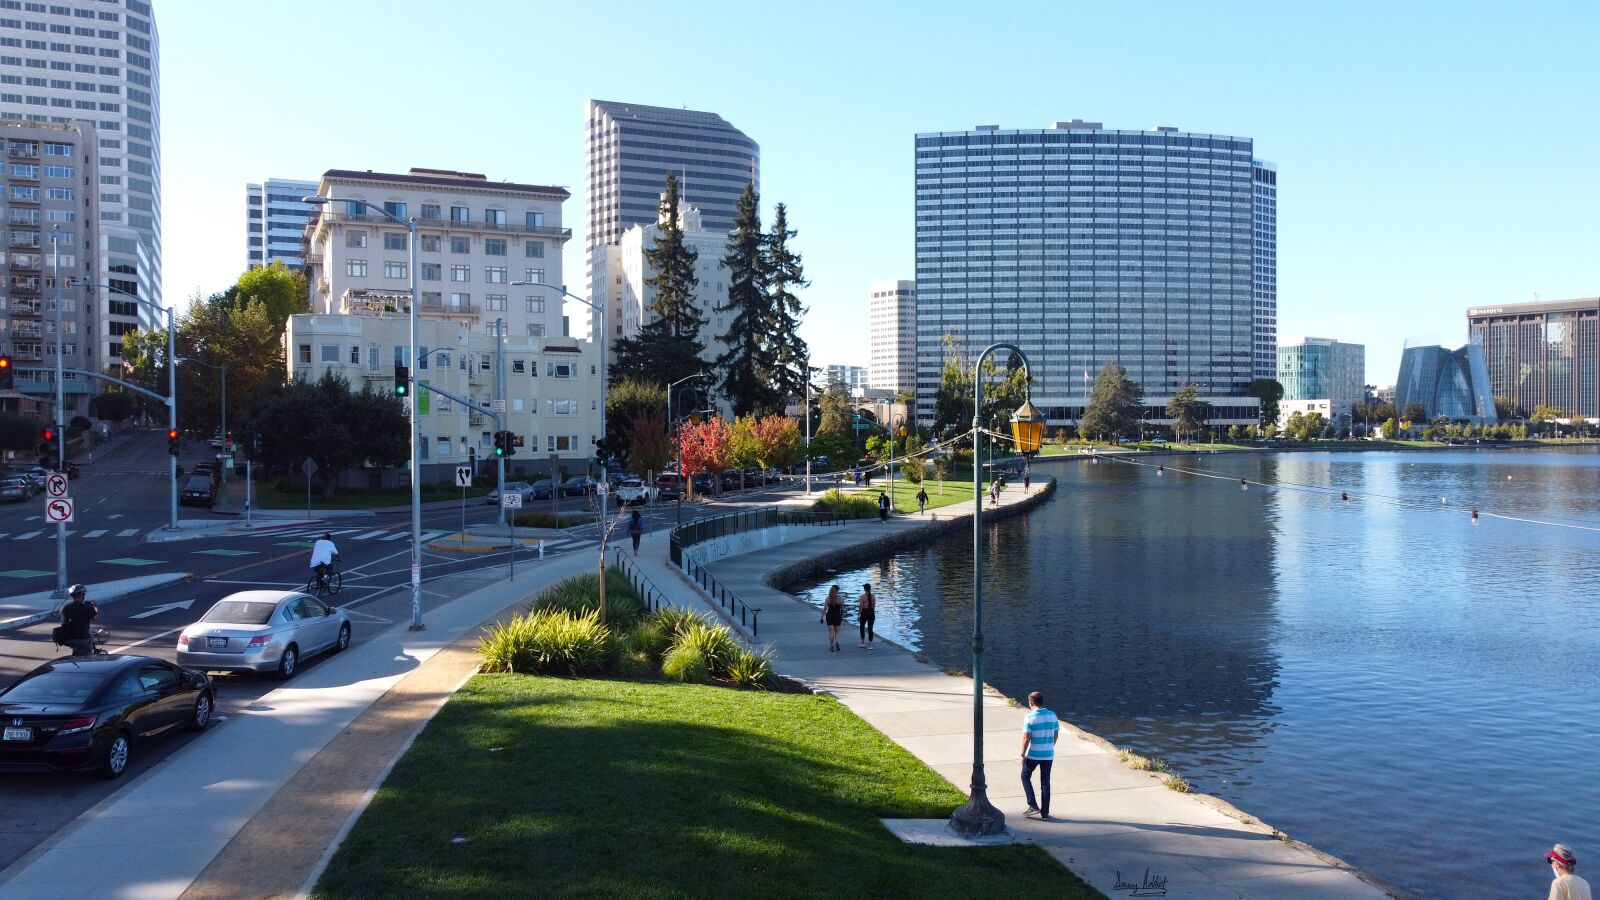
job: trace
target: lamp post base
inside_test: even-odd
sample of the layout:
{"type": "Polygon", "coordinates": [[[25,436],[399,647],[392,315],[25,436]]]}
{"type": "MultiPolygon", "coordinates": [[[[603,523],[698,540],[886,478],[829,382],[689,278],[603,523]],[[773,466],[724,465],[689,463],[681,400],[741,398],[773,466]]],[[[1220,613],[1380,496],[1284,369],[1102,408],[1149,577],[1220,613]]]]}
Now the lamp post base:
{"type": "Polygon", "coordinates": [[[993,836],[1005,833],[1006,829],[1004,814],[990,803],[983,788],[975,789],[967,803],[952,813],[947,827],[950,832],[959,836],[971,838],[993,836]]]}

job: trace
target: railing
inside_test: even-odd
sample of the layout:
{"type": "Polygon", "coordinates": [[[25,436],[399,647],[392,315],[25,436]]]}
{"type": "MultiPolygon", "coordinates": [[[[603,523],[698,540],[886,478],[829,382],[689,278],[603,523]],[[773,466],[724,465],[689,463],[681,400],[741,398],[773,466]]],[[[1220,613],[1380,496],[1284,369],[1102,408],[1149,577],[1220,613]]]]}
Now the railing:
{"type": "Polygon", "coordinates": [[[670,556],[673,565],[683,567],[683,549],[716,538],[783,525],[810,525],[825,526],[844,525],[848,520],[832,513],[797,510],[779,507],[767,507],[748,510],[702,519],[674,529],[671,533],[670,556]]]}
{"type": "Polygon", "coordinates": [[[670,605],[666,594],[635,566],[628,561],[621,548],[611,548],[614,557],[610,564],[612,568],[624,576],[643,602],[647,611],[653,612],[670,605]]]}
{"type": "Polygon", "coordinates": [[[453,305],[418,303],[419,314],[426,315],[478,315],[481,308],[475,305],[453,305]]]}
{"type": "Polygon", "coordinates": [[[38,158],[39,152],[37,145],[12,143],[8,152],[9,156],[13,158],[38,158]]]}
{"type": "MultiPolygon", "coordinates": [[[[483,231],[490,231],[515,234],[524,234],[570,240],[572,229],[547,226],[533,226],[511,223],[493,223],[480,220],[459,220],[443,217],[425,218],[418,216],[416,226],[420,229],[483,231]]],[[[350,213],[329,211],[322,214],[321,219],[335,223],[375,224],[398,227],[395,222],[385,217],[370,213],[350,213]]]]}
{"type": "Polygon", "coordinates": [[[722,607],[728,614],[731,619],[736,613],[742,627],[750,629],[753,638],[759,638],[759,608],[749,606],[735,593],[722,584],[718,579],[690,556],[684,566],[685,574],[722,607]]]}

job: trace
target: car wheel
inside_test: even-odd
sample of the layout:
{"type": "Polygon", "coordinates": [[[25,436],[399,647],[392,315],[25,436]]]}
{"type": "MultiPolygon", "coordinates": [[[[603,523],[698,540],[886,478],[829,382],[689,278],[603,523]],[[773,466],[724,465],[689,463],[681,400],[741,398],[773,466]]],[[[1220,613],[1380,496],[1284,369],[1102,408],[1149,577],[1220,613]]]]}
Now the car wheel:
{"type": "Polygon", "coordinates": [[[297,647],[291,644],[284,650],[277,667],[276,674],[279,679],[289,679],[297,669],[298,659],[297,647]]]}
{"type": "Polygon", "coordinates": [[[346,623],[341,626],[336,643],[334,647],[334,652],[339,652],[348,648],[351,640],[351,627],[349,623],[346,623]]]}
{"type": "Polygon", "coordinates": [[[206,691],[202,691],[196,701],[188,725],[188,730],[195,732],[200,732],[205,730],[211,719],[214,705],[212,695],[206,691]]]}
{"type": "Polygon", "coordinates": [[[120,730],[114,735],[104,751],[100,763],[99,774],[106,779],[115,779],[119,777],[125,772],[131,756],[131,745],[128,733],[120,730]]]}

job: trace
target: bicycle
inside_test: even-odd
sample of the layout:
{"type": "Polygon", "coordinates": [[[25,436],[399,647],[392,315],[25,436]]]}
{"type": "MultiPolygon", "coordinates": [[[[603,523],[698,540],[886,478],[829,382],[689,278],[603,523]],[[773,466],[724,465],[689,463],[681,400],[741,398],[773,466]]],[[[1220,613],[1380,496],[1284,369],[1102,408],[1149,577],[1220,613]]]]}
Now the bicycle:
{"type": "Polygon", "coordinates": [[[320,578],[314,569],[309,576],[305,591],[315,596],[320,596],[325,593],[330,596],[337,595],[342,585],[342,574],[336,569],[329,567],[326,576],[320,578]]]}

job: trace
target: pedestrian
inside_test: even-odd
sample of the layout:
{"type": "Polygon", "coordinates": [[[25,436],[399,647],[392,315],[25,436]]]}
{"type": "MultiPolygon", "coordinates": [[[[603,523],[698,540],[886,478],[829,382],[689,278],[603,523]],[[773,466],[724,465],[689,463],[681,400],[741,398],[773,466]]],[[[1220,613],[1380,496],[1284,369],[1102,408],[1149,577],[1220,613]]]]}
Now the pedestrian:
{"type": "Polygon", "coordinates": [[[635,508],[631,514],[628,531],[632,541],[634,556],[638,555],[641,540],[644,528],[641,512],[635,508]]]}
{"type": "Polygon", "coordinates": [[[72,649],[72,656],[91,656],[94,652],[91,624],[99,615],[98,605],[86,599],[86,586],[74,583],[68,590],[70,601],[61,608],[61,625],[57,642],[72,649]]]}
{"type": "Polygon", "coordinates": [[[875,634],[874,630],[876,598],[873,594],[870,583],[865,583],[858,602],[858,619],[860,634],[860,641],[859,646],[866,649],[874,649],[875,634]]]}
{"type": "Polygon", "coordinates": [[[862,474],[861,469],[857,468],[853,470],[854,486],[858,488],[862,487],[862,474]]]}
{"type": "Polygon", "coordinates": [[[872,483],[873,471],[870,467],[864,471],[864,479],[866,487],[870,488],[872,483]]]}
{"type": "Polygon", "coordinates": [[[928,496],[925,488],[920,487],[916,497],[919,508],[919,516],[925,512],[928,496]]]}
{"type": "Polygon", "coordinates": [[[826,599],[821,622],[826,625],[830,652],[840,651],[838,640],[840,628],[843,620],[844,607],[840,588],[837,584],[831,587],[826,599]]]}
{"type": "Polygon", "coordinates": [[[999,484],[998,479],[990,482],[990,487],[989,491],[991,503],[998,506],[999,496],[999,484]]]}
{"type": "Polygon", "coordinates": [[[1591,890],[1587,881],[1574,873],[1577,862],[1574,852],[1565,844],[1558,843],[1544,855],[1552,869],[1553,877],[1548,900],[1592,900],[1591,890]]]}
{"type": "Polygon", "coordinates": [[[880,491],[878,499],[878,504],[880,517],[880,521],[887,522],[889,515],[890,504],[889,500],[884,492],[880,491]]]}
{"type": "Polygon", "coordinates": [[[1026,469],[1023,472],[1023,485],[1025,492],[1029,490],[1031,479],[1031,471],[1026,469]]]}
{"type": "Polygon", "coordinates": [[[1028,804],[1023,816],[1048,821],[1051,795],[1051,771],[1054,755],[1054,749],[1060,726],[1057,716],[1044,706],[1044,698],[1041,692],[1035,691],[1028,696],[1030,711],[1025,717],[1022,744],[1021,777],[1028,804]],[[1037,804],[1031,775],[1036,767],[1040,773],[1040,790],[1037,804]]]}

